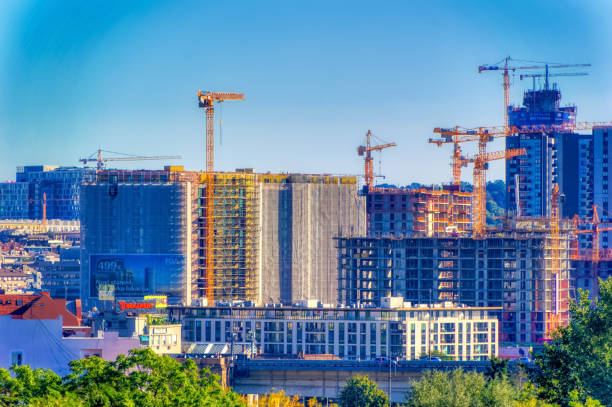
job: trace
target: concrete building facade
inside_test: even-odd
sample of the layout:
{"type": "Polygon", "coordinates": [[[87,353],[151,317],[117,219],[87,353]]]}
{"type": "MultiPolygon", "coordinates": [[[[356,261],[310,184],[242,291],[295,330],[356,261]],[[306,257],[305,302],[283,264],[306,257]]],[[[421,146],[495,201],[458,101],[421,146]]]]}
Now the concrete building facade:
{"type": "Polygon", "coordinates": [[[374,237],[389,236],[439,236],[466,233],[471,227],[471,193],[463,192],[455,189],[423,188],[406,189],[400,188],[380,188],[376,187],[366,192],[366,198],[368,236],[374,237]]]}
{"type": "Polygon", "coordinates": [[[214,301],[292,302],[301,299],[317,298],[327,303],[335,303],[337,288],[336,270],[337,254],[333,236],[365,234],[365,198],[358,196],[356,178],[324,175],[276,174],[256,174],[249,170],[213,174],[213,199],[207,198],[208,176],[203,173],[185,171],[180,167],[168,167],[163,171],[102,171],[83,184],[81,195],[82,212],[81,217],[81,297],[91,306],[97,295],[97,285],[114,284],[116,298],[135,298],[150,294],[167,295],[170,303],[190,305],[192,300],[209,299],[207,287],[212,286],[214,301]],[[213,225],[212,247],[208,238],[208,221],[213,225]],[[207,205],[209,201],[213,204],[211,220],[207,205]],[[207,257],[211,248],[213,255],[209,264],[207,257]],[[212,264],[212,278],[208,275],[212,264]]]}
{"type": "Polygon", "coordinates": [[[255,307],[168,307],[169,319],[182,323],[184,342],[206,343],[213,342],[232,342],[236,345],[256,346],[259,352],[268,356],[294,357],[315,354],[330,354],[345,359],[373,360],[386,357],[413,360],[421,358],[433,351],[439,351],[458,360],[485,360],[499,352],[498,334],[499,328],[495,315],[499,309],[480,307],[456,307],[449,303],[414,307],[400,301],[401,305],[395,305],[386,302],[387,307],[362,308],[255,307]]]}
{"type": "Polygon", "coordinates": [[[116,298],[129,299],[158,294],[168,296],[168,301],[175,303],[187,303],[191,297],[191,276],[195,269],[192,262],[195,236],[197,231],[197,217],[193,217],[192,201],[196,195],[199,176],[180,172],[164,171],[111,171],[100,172],[97,177],[85,182],[81,190],[81,297],[88,308],[96,304],[99,285],[113,284],[116,298]]]}
{"type": "Polygon", "coordinates": [[[365,198],[359,195],[355,177],[342,177],[322,175],[278,174],[260,174],[258,178],[261,189],[261,302],[291,304],[297,300],[308,299],[316,299],[328,304],[334,304],[336,300],[337,284],[337,253],[333,238],[340,235],[363,235],[366,229],[365,198]]]}
{"type": "MultiPolygon", "coordinates": [[[[521,216],[536,217],[543,217],[550,216],[552,191],[554,183],[560,183],[563,179],[559,151],[563,150],[563,143],[573,141],[571,136],[553,133],[519,133],[506,138],[506,149],[523,148],[527,149],[527,155],[519,156],[506,160],[506,183],[508,190],[506,207],[517,213],[516,202],[519,202],[521,216]],[[518,200],[516,196],[518,190],[518,200]]],[[[575,124],[576,118],[576,106],[561,107],[559,103],[561,97],[561,93],[554,85],[552,89],[531,90],[524,93],[523,106],[519,107],[509,107],[508,116],[510,126],[567,126],[575,124]]],[[[569,154],[564,160],[569,167],[569,154]]],[[[573,152],[568,146],[568,154],[573,152]]]]}
{"type": "Polygon", "coordinates": [[[565,324],[568,320],[568,301],[571,290],[570,275],[569,237],[566,233],[560,240],[559,273],[554,273],[551,243],[551,239],[545,235],[546,226],[542,225],[541,233],[533,233],[533,225],[526,225],[527,221],[523,221],[524,225],[514,225],[514,232],[491,234],[482,240],[464,237],[432,238],[338,238],[339,303],[379,307],[381,299],[387,296],[401,296],[407,301],[424,304],[441,301],[451,301],[471,306],[502,307],[498,315],[501,322],[501,343],[506,344],[534,344],[546,337],[556,323],[565,324]],[[530,232],[520,233],[522,227],[529,228],[530,232]]]}
{"type": "Polygon", "coordinates": [[[0,219],[26,219],[29,213],[28,209],[29,205],[28,201],[29,197],[29,185],[25,182],[5,182],[0,184],[0,219]]]}

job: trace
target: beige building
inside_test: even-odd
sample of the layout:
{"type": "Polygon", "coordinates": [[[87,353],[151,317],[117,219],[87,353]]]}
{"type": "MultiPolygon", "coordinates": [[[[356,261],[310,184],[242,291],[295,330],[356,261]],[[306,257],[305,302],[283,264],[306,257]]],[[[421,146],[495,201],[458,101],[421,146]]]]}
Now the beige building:
{"type": "Polygon", "coordinates": [[[143,334],[141,337],[141,344],[153,350],[157,354],[178,354],[182,353],[181,348],[182,343],[181,338],[181,324],[165,324],[163,325],[148,325],[144,327],[143,334]]]}
{"type": "Polygon", "coordinates": [[[22,293],[32,285],[33,279],[31,275],[26,274],[21,271],[16,271],[4,270],[0,269],[0,290],[4,291],[7,294],[22,293]]]}

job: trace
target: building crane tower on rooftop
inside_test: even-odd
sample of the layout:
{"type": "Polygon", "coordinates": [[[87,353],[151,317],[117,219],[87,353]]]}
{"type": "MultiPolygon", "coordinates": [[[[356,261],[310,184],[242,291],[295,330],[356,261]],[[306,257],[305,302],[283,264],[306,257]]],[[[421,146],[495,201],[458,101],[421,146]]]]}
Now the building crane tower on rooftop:
{"type": "Polygon", "coordinates": [[[504,98],[504,119],[505,126],[509,126],[508,113],[508,108],[510,104],[510,77],[508,73],[523,70],[545,69],[547,73],[549,69],[569,68],[582,67],[590,67],[592,64],[569,64],[547,63],[517,60],[510,57],[507,57],[493,65],[480,65],[477,72],[481,73],[484,71],[502,71],[504,98]],[[524,64],[537,64],[535,65],[522,65],[524,64]],[[515,61],[517,64],[513,64],[515,61]]]}
{"type": "Polygon", "coordinates": [[[488,162],[496,160],[513,158],[517,156],[526,155],[526,148],[520,148],[481,154],[477,154],[471,161],[474,163],[473,174],[472,221],[474,233],[475,237],[482,237],[486,232],[486,172],[488,169],[488,162]]]}
{"type": "Polygon", "coordinates": [[[608,222],[600,222],[598,211],[600,209],[603,211],[603,208],[599,208],[593,204],[593,214],[592,219],[580,219],[577,214],[574,218],[574,234],[577,240],[578,234],[590,234],[592,237],[592,246],[590,250],[580,251],[578,241],[576,241],[575,252],[571,254],[573,259],[588,261],[591,268],[590,272],[593,286],[591,291],[598,294],[599,288],[598,282],[599,272],[599,261],[612,261],[612,250],[608,249],[602,249],[599,247],[600,243],[600,233],[612,231],[612,223],[608,222]],[[581,225],[591,226],[586,229],[581,229],[581,225]]]}
{"type": "Polygon", "coordinates": [[[206,247],[205,274],[206,296],[209,304],[214,304],[214,292],[215,288],[214,269],[214,103],[220,103],[225,101],[236,100],[240,101],[245,99],[243,93],[199,91],[198,92],[198,103],[200,108],[206,109],[206,195],[205,203],[206,203],[205,217],[206,235],[206,247]]]}
{"type": "Polygon", "coordinates": [[[383,149],[396,146],[396,143],[393,142],[374,146],[371,145],[371,140],[372,134],[369,129],[366,134],[366,145],[364,146],[362,145],[358,146],[357,151],[359,156],[364,156],[364,169],[365,183],[369,190],[371,190],[373,186],[374,173],[373,172],[373,159],[371,155],[371,151],[382,151],[383,149]]]}
{"type": "Polygon", "coordinates": [[[460,186],[461,168],[466,166],[469,161],[462,155],[460,143],[469,142],[479,142],[479,154],[486,154],[486,143],[490,142],[497,138],[510,136],[521,133],[556,133],[571,132],[581,130],[590,130],[595,127],[600,127],[611,126],[612,122],[579,122],[574,124],[554,125],[520,126],[502,126],[486,127],[466,128],[457,126],[453,128],[434,128],[433,133],[440,134],[440,138],[431,138],[427,141],[431,144],[436,144],[439,148],[444,144],[453,144],[452,166],[453,180],[453,185],[460,186]]]}
{"type": "Polygon", "coordinates": [[[48,201],[72,201],[72,199],[66,198],[55,198],[47,199],[47,193],[43,191],[42,199],[38,200],[31,199],[27,201],[30,203],[34,202],[36,203],[40,202],[42,209],[42,233],[48,233],[47,222],[47,207],[48,201]]]}
{"type": "Polygon", "coordinates": [[[80,158],[79,161],[86,165],[91,162],[96,162],[96,169],[99,170],[103,169],[106,162],[129,161],[156,160],[173,160],[182,159],[182,156],[142,156],[113,152],[105,150],[98,149],[97,151],[86,158],[80,158]],[[114,154],[122,156],[120,157],[102,157],[102,152],[114,154]]]}
{"type": "Polygon", "coordinates": [[[545,73],[529,74],[522,74],[519,76],[520,80],[530,78],[534,81],[532,86],[535,91],[535,87],[536,89],[535,82],[536,78],[540,78],[545,77],[544,87],[545,91],[549,89],[549,77],[559,77],[582,76],[586,76],[589,74],[585,72],[576,72],[560,73],[552,74],[548,73],[548,66],[545,73]]]}

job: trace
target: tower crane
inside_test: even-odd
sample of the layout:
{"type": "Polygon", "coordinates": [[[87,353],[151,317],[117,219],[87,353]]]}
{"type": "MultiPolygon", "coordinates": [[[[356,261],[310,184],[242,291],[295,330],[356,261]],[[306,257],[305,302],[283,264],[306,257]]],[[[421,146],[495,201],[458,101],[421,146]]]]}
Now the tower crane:
{"type": "Polygon", "coordinates": [[[551,216],[550,221],[551,243],[551,260],[552,265],[551,272],[554,279],[554,290],[555,294],[554,303],[554,311],[546,313],[546,333],[549,334],[557,329],[561,325],[560,316],[560,299],[559,274],[561,271],[560,227],[559,222],[560,217],[559,208],[559,202],[562,195],[560,194],[559,185],[555,183],[553,189],[551,200],[551,216]]]}
{"type": "MultiPolygon", "coordinates": [[[[43,233],[47,233],[48,230],[47,225],[47,205],[48,201],[46,192],[42,194],[42,199],[38,200],[28,200],[29,203],[34,202],[40,202],[42,206],[42,229],[43,233]]],[[[48,200],[52,201],[72,201],[72,199],[52,198],[48,200]]]]}
{"type": "Polygon", "coordinates": [[[494,140],[495,138],[506,137],[519,133],[542,133],[569,132],[581,130],[590,130],[596,127],[612,126],[612,122],[578,122],[573,124],[553,125],[511,126],[498,126],[486,127],[466,128],[458,126],[453,128],[434,128],[433,133],[440,134],[440,138],[429,138],[428,143],[437,145],[439,148],[444,144],[453,144],[452,166],[453,184],[457,186],[460,185],[461,168],[466,166],[467,162],[461,152],[460,143],[469,142],[478,142],[479,154],[486,154],[486,144],[494,140]]]}
{"type": "Polygon", "coordinates": [[[509,73],[521,70],[546,69],[547,70],[553,68],[557,69],[560,68],[588,67],[592,64],[559,64],[553,63],[551,64],[535,62],[516,60],[508,56],[500,61],[493,65],[480,65],[477,72],[481,73],[484,71],[502,71],[504,95],[504,112],[505,126],[509,126],[508,115],[508,111],[510,95],[510,80],[509,73]],[[531,65],[519,66],[523,63],[534,63],[538,65],[531,65]],[[511,64],[516,61],[519,65],[511,64]]]}
{"type": "Polygon", "coordinates": [[[475,237],[483,237],[486,231],[486,172],[488,168],[488,162],[496,160],[507,159],[526,154],[526,148],[508,149],[504,151],[498,151],[490,153],[477,154],[472,160],[474,165],[473,172],[472,215],[473,228],[475,237]]]}
{"type": "Polygon", "coordinates": [[[547,90],[549,89],[549,83],[548,79],[551,77],[559,77],[582,76],[586,76],[589,74],[585,72],[573,72],[563,73],[549,74],[547,68],[545,73],[529,74],[522,74],[519,76],[520,80],[526,79],[531,77],[533,81],[533,88],[535,91],[535,79],[538,78],[544,77],[545,79],[544,89],[547,90]]]}
{"type": "Polygon", "coordinates": [[[368,190],[372,190],[374,176],[373,169],[373,160],[371,154],[372,151],[382,151],[383,149],[396,146],[396,143],[393,142],[374,146],[371,145],[371,140],[372,134],[369,129],[366,134],[366,145],[364,146],[362,145],[358,146],[357,151],[359,156],[364,156],[364,168],[365,182],[368,188],[368,190]]]}
{"type": "Polygon", "coordinates": [[[153,160],[169,160],[182,159],[182,156],[142,156],[113,152],[105,150],[98,149],[97,151],[86,158],[80,158],[79,161],[86,165],[90,162],[96,162],[96,169],[99,170],[103,169],[106,162],[115,161],[130,161],[153,160]],[[102,157],[102,152],[123,155],[122,157],[102,157]]]}
{"type": "Polygon", "coordinates": [[[585,220],[581,219],[576,215],[574,218],[574,233],[576,236],[580,234],[592,234],[592,247],[590,252],[580,253],[579,250],[579,245],[577,249],[579,251],[572,257],[577,259],[589,261],[591,262],[591,276],[593,283],[592,291],[596,293],[598,290],[599,262],[602,260],[612,260],[612,254],[608,248],[603,253],[599,246],[600,237],[600,233],[612,231],[612,223],[606,222],[600,222],[598,212],[598,207],[593,204],[593,215],[591,220],[585,220]],[[579,224],[591,224],[591,229],[579,229],[579,224]]]}
{"type": "Polygon", "coordinates": [[[205,269],[206,297],[209,304],[214,304],[214,290],[215,286],[214,281],[214,102],[219,103],[232,100],[244,101],[244,94],[240,93],[224,92],[211,92],[198,90],[198,104],[200,108],[206,109],[206,197],[205,201],[206,205],[205,215],[206,237],[206,258],[205,269]]]}

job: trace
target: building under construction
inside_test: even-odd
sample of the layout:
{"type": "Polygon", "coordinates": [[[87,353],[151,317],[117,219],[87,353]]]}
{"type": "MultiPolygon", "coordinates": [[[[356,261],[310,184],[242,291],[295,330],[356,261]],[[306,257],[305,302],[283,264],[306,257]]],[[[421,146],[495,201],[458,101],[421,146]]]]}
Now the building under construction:
{"type": "Polygon", "coordinates": [[[411,189],[397,188],[385,188],[375,187],[367,190],[368,236],[376,237],[385,236],[423,236],[427,237],[466,234],[471,228],[471,213],[472,193],[462,192],[457,188],[448,186],[444,188],[424,187],[411,189]]]}
{"type": "Polygon", "coordinates": [[[184,303],[192,298],[190,279],[198,275],[197,246],[193,244],[197,239],[198,212],[195,205],[200,177],[198,173],[184,171],[180,168],[167,167],[162,171],[139,171],[109,170],[99,171],[86,178],[81,187],[81,298],[86,306],[105,306],[98,301],[100,288],[108,293],[108,285],[112,286],[115,298],[142,300],[143,296],[154,294],[167,295],[170,303],[184,303]]]}
{"type": "Polygon", "coordinates": [[[230,173],[213,173],[212,184],[208,178],[211,174],[186,171],[181,167],[167,167],[162,171],[147,171],[100,170],[82,185],[82,269],[81,296],[90,303],[95,303],[100,285],[114,284],[115,297],[140,298],[149,294],[168,295],[170,302],[189,304],[194,300],[205,299],[212,301],[242,300],[289,303],[302,299],[316,299],[329,303],[335,302],[337,294],[337,254],[333,237],[340,235],[365,235],[365,199],[358,195],[356,178],[324,175],[276,174],[256,174],[251,170],[240,170],[230,173]],[[209,184],[214,188],[212,199],[207,198],[209,184]]]}
{"type": "Polygon", "coordinates": [[[338,276],[339,284],[338,299],[340,303],[380,306],[381,297],[400,296],[413,303],[428,303],[448,301],[474,306],[501,307],[501,342],[508,344],[534,344],[545,338],[552,329],[568,322],[568,304],[570,292],[570,223],[561,221],[559,235],[550,234],[550,222],[542,219],[523,219],[506,223],[503,229],[488,232],[483,238],[463,237],[417,237],[405,238],[383,237],[376,238],[348,237],[338,239],[338,276]]]}
{"type": "Polygon", "coordinates": [[[290,174],[259,174],[258,179],[261,187],[262,221],[261,292],[260,299],[266,303],[281,303],[290,304],[301,299],[316,299],[328,304],[335,304],[337,297],[337,252],[333,238],[339,236],[363,236],[366,232],[365,198],[358,194],[356,177],[344,176],[290,174]]]}

